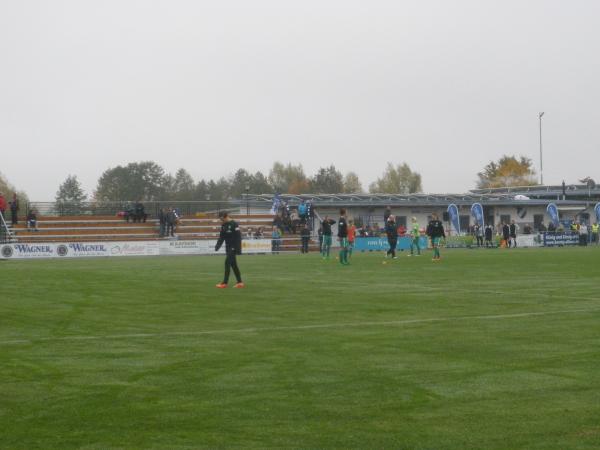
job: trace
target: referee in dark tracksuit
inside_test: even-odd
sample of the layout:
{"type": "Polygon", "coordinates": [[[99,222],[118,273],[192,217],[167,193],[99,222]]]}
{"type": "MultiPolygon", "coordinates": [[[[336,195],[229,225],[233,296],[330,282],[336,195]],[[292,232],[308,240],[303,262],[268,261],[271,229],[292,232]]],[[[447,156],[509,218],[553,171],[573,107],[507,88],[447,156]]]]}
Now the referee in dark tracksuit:
{"type": "Polygon", "coordinates": [[[227,212],[222,212],[220,216],[222,223],[219,238],[215,247],[215,251],[219,251],[224,241],[226,252],[225,269],[223,282],[216,285],[217,288],[226,288],[229,280],[230,270],[233,269],[237,282],[234,288],[244,288],[245,286],[242,281],[240,271],[237,264],[236,255],[241,254],[241,234],[239,226],[233,219],[230,219],[227,212]]]}

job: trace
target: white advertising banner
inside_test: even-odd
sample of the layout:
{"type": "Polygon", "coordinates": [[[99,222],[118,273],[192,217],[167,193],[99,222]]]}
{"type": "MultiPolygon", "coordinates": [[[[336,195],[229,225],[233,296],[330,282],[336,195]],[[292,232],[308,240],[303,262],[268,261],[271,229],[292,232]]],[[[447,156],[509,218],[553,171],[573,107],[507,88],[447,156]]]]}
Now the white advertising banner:
{"type": "MultiPolygon", "coordinates": [[[[28,259],[51,258],[138,256],[181,255],[198,255],[215,254],[216,240],[198,240],[194,241],[142,241],[120,242],[72,243],[18,244],[8,244],[0,245],[0,259],[28,259]]],[[[242,253],[271,253],[271,241],[267,239],[259,239],[255,240],[242,240],[242,253]]],[[[224,244],[218,253],[225,253],[225,248],[224,244]]]]}
{"type": "Polygon", "coordinates": [[[537,247],[542,246],[540,239],[538,234],[530,234],[528,235],[519,235],[516,239],[518,248],[519,247],[537,247]]]}
{"type": "MultiPolygon", "coordinates": [[[[171,241],[160,241],[160,255],[183,255],[187,254],[191,255],[204,254],[214,254],[215,252],[214,248],[216,244],[217,240],[191,240],[187,241],[183,240],[175,240],[171,241]]],[[[224,246],[220,249],[219,253],[224,253],[224,246]]]]}

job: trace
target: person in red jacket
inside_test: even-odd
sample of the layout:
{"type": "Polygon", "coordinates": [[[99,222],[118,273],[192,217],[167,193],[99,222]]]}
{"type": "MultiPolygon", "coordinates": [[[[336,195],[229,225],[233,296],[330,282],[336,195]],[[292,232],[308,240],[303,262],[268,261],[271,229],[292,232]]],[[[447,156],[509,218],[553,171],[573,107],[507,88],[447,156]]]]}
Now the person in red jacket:
{"type": "Polygon", "coordinates": [[[4,196],[3,193],[0,192],[0,213],[4,216],[7,206],[7,204],[4,196]]]}

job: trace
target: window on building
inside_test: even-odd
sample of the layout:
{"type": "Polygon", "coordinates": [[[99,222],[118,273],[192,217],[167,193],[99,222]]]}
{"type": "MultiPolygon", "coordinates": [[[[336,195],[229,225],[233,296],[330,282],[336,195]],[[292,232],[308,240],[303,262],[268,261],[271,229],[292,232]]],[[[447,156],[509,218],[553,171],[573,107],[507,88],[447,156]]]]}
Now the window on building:
{"type": "Polygon", "coordinates": [[[504,215],[500,215],[500,219],[501,223],[510,224],[511,220],[511,216],[508,214],[502,214],[504,215]]]}

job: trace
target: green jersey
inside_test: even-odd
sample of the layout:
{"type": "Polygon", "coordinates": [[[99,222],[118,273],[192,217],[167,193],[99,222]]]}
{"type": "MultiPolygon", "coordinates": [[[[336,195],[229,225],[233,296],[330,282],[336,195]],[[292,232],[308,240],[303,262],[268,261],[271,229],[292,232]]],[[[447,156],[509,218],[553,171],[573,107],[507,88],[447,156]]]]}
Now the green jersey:
{"type": "Polygon", "coordinates": [[[420,235],[420,229],[419,224],[415,222],[415,223],[412,224],[411,236],[412,234],[413,238],[418,238],[420,235]]]}

